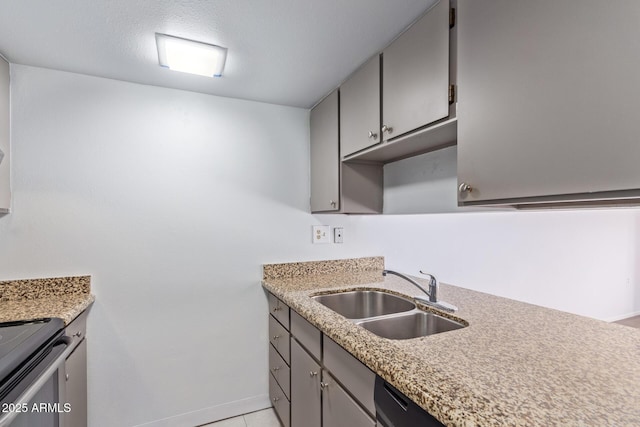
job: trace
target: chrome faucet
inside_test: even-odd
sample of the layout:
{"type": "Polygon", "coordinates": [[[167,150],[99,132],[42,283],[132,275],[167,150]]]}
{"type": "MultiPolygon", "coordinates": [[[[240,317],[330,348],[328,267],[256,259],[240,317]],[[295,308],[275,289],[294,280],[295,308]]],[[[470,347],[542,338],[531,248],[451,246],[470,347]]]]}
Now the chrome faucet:
{"type": "Polygon", "coordinates": [[[416,281],[404,274],[391,270],[383,270],[382,274],[385,276],[389,274],[395,275],[407,281],[425,293],[428,298],[425,298],[421,296],[414,296],[415,300],[429,306],[449,312],[453,312],[457,311],[457,307],[443,301],[438,301],[437,296],[439,287],[437,279],[432,274],[426,273],[421,270],[419,272],[429,278],[428,291],[416,281]]]}

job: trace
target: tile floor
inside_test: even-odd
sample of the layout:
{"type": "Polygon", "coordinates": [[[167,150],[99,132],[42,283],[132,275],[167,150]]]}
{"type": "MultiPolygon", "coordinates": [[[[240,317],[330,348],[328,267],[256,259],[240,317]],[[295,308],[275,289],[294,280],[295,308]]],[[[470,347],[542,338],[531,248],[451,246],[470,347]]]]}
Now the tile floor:
{"type": "Polygon", "coordinates": [[[637,316],[625,319],[615,322],[616,323],[620,324],[637,328],[640,328],[640,316],[637,316]]]}
{"type": "Polygon", "coordinates": [[[236,417],[223,420],[205,425],[200,427],[282,427],[273,409],[268,409],[246,414],[236,417]]]}

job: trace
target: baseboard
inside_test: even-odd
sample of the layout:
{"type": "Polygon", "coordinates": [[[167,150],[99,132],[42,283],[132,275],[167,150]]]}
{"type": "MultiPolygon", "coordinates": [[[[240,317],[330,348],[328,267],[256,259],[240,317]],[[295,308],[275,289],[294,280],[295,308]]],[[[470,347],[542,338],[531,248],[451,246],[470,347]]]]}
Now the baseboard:
{"type": "Polygon", "coordinates": [[[636,312],[627,313],[627,314],[610,318],[606,319],[607,322],[614,322],[622,320],[640,315],[640,311],[636,311],[636,312]]]}
{"type": "Polygon", "coordinates": [[[253,412],[271,407],[271,405],[268,394],[257,396],[215,406],[154,421],[137,425],[136,427],[193,427],[253,412]]]}

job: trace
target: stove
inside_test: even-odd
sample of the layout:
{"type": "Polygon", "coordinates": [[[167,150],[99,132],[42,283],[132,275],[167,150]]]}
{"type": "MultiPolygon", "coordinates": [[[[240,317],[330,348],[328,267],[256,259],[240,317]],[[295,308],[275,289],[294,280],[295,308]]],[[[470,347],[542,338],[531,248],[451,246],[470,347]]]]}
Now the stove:
{"type": "Polygon", "coordinates": [[[0,323],[0,403],[6,403],[11,402],[17,396],[21,395],[28,386],[28,382],[23,381],[34,369],[41,362],[50,354],[55,344],[59,342],[64,333],[64,323],[62,319],[56,318],[45,318],[33,320],[0,323]]]}

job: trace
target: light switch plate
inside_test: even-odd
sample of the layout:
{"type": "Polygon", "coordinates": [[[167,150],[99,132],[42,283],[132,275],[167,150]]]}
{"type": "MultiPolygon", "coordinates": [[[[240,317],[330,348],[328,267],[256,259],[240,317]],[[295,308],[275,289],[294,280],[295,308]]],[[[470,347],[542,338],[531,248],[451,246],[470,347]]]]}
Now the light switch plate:
{"type": "Polygon", "coordinates": [[[343,227],[335,227],[334,230],[334,243],[343,243],[343,234],[344,232],[343,227]]]}
{"type": "Polygon", "coordinates": [[[330,234],[330,226],[326,225],[312,225],[313,233],[312,237],[314,244],[326,243],[331,243],[330,234]]]}

